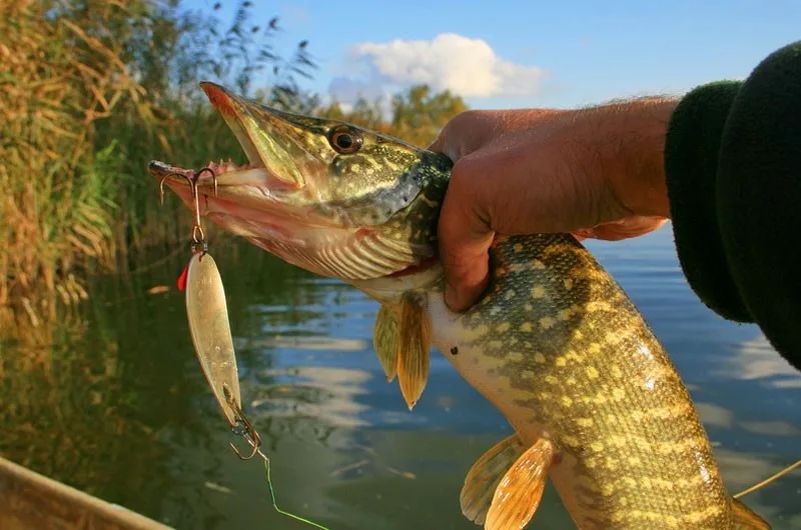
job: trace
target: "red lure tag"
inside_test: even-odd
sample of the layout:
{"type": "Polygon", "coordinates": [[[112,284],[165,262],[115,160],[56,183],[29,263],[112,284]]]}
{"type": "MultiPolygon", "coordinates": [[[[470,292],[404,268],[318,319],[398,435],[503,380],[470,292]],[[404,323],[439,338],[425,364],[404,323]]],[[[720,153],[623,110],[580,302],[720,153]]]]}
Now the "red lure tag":
{"type": "MultiPolygon", "coordinates": [[[[187,277],[188,271],[188,263],[183,269],[177,280],[177,287],[179,291],[183,292],[186,288],[187,277]]],[[[202,249],[198,249],[192,252],[193,257],[194,255],[203,251],[202,249]]]]}

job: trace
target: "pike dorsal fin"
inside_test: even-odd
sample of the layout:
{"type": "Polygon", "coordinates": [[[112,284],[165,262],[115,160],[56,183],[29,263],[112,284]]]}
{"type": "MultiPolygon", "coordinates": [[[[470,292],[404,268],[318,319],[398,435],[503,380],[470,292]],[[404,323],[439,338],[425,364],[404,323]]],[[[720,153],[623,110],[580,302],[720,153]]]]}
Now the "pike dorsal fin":
{"type": "Polygon", "coordinates": [[[470,521],[483,526],[495,492],[504,475],[525,450],[524,444],[517,433],[502,440],[491,448],[474,463],[466,476],[460,496],[460,504],[463,513],[470,521]]]}
{"type": "Polygon", "coordinates": [[[397,308],[383,305],[379,310],[374,330],[374,345],[388,380],[392,381],[397,374],[402,395],[410,411],[414,407],[426,386],[429,368],[429,352],[431,345],[431,331],[429,319],[420,305],[412,296],[404,296],[397,308]]]}

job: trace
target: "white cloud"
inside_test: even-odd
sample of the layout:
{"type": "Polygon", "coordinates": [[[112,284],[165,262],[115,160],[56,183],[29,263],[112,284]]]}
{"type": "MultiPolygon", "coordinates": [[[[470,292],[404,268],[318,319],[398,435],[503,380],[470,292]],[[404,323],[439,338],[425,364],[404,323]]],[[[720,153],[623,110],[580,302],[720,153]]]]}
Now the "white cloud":
{"type": "Polygon", "coordinates": [[[516,64],[498,57],[488,43],[481,39],[474,39],[451,33],[438,34],[433,40],[396,40],[386,43],[362,43],[352,47],[347,60],[346,71],[362,70],[367,80],[354,80],[351,76],[335,79],[330,89],[336,96],[345,85],[352,90],[358,84],[365,92],[387,89],[386,85],[403,86],[426,83],[436,90],[447,89],[463,97],[502,97],[531,96],[537,94],[546,72],[540,67],[516,64]]]}

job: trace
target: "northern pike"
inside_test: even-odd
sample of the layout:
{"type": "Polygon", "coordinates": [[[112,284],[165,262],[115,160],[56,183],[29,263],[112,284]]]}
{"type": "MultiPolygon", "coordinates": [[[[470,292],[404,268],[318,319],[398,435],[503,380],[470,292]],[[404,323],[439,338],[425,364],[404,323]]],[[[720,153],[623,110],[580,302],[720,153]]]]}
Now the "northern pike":
{"type": "MultiPolygon", "coordinates": [[[[237,138],[250,162],[242,166],[229,162],[209,165],[217,177],[201,176],[198,183],[203,216],[295,266],[351,284],[380,303],[374,334],[374,346],[390,383],[397,376],[401,393],[411,410],[427,384],[430,347],[438,349],[463,378],[495,406],[513,427],[515,433],[491,448],[469,469],[460,496],[461,511],[470,520],[491,530],[524,528],[534,515],[549,477],[578,530],[641,530],[682,529],[715,530],[769,529],[770,525],[727,492],[705,430],[685,385],[654,333],[626,293],[579,242],[569,234],[498,236],[491,247],[491,281],[481,300],[465,313],[452,313],[444,303],[442,267],[437,257],[437,219],[453,165],[447,157],[347,123],[283,112],[236,95],[213,83],[200,84],[237,138]]],[[[148,169],[190,205],[192,201],[186,180],[169,174],[195,175],[193,171],[153,161],[148,169]]]]}

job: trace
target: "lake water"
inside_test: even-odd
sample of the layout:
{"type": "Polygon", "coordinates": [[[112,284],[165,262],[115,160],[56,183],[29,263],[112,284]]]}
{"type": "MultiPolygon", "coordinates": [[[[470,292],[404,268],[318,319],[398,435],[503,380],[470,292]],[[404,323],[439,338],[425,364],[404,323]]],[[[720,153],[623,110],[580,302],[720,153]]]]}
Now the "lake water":
{"type": "MultiPolygon", "coordinates": [[[[460,514],[458,498],[465,472],[480,455],[511,431],[504,418],[462,380],[438,352],[432,354],[430,380],[420,403],[409,413],[395,382],[387,385],[370,340],[377,305],[350,287],[297,270],[253,247],[225,239],[210,246],[226,286],[246,409],[263,439],[265,452],[272,457],[273,478],[280,507],[337,530],[478,529],[460,514]]],[[[188,335],[182,297],[173,284],[187,257],[184,252],[126,277],[100,279],[92,285],[93,296],[84,314],[69,316],[54,331],[53,347],[30,348],[5,343],[0,361],[1,454],[32,469],[180,529],[311,529],[274,512],[260,461],[237,460],[226,444],[233,439],[200,371],[188,335]],[[168,284],[167,293],[147,294],[147,289],[168,284]]],[[[702,305],[682,279],[668,226],[651,235],[623,243],[587,242],[589,247],[635,301],[670,354],[691,391],[713,443],[727,485],[734,494],[801,458],[801,377],[773,351],[755,327],[727,323],[702,305]]],[[[801,528],[801,470],[743,498],[778,530],[801,528]]],[[[574,529],[550,486],[530,528],[574,529]]]]}

